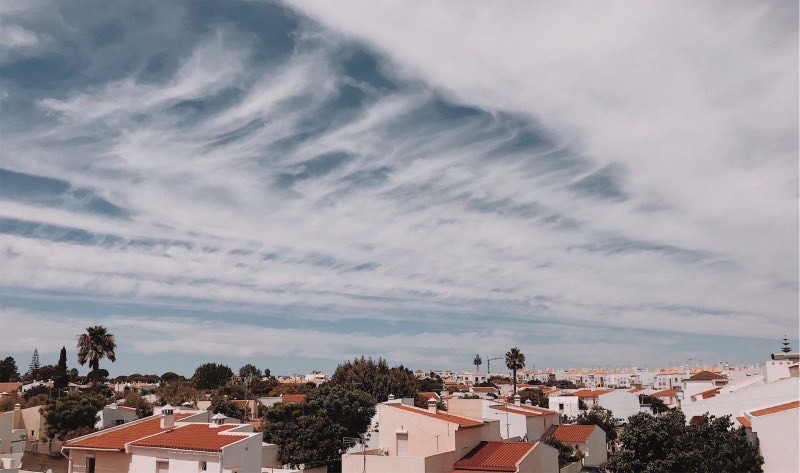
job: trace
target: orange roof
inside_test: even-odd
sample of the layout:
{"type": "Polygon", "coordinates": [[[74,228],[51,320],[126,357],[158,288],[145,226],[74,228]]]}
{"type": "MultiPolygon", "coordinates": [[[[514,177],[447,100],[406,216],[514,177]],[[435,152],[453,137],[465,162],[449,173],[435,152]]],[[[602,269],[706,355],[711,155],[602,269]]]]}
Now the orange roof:
{"type": "Polygon", "coordinates": [[[434,413],[428,410],[414,407],[399,403],[389,403],[385,405],[408,411],[445,421],[457,424],[461,427],[466,428],[480,426],[484,425],[482,421],[478,421],[464,417],[444,413],[440,412],[434,413]]]}
{"type": "Polygon", "coordinates": [[[427,400],[433,399],[438,400],[440,399],[440,395],[434,392],[421,392],[417,395],[421,398],[427,400]]]}
{"type": "MultiPolygon", "coordinates": [[[[163,431],[160,425],[162,415],[148,417],[144,419],[124,424],[120,426],[101,431],[98,433],[68,441],[63,448],[79,448],[105,450],[124,450],[126,444],[163,431]]],[[[176,421],[194,414],[186,413],[178,413],[174,415],[176,421]]]]}
{"type": "Polygon", "coordinates": [[[482,441],[471,451],[461,459],[454,464],[454,473],[458,471],[469,471],[516,472],[518,463],[522,460],[536,447],[537,443],[527,442],[520,442],[482,441]]]}
{"type": "Polygon", "coordinates": [[[644,388],[638,387],[639,388],[634,388],[627,391],[630,393],[636,393],[644,390],[644,388]]]}
{"type": "Polygon", "coordinates": [[[736,417],[736,418],[740,423],[740,424],[746,428],[750,428],[752,427],[751,422],[748,418],[743,416],[736,417]]]}
{"type": "Polygon", "coordinates": [[[220,427],[211,427],[207,424],[190,424],[160,433],[131,443],[132,446],[150,447],[212,452],[219,452],[224,447],[248,437],[248,434],[222,434],[227,430],[224,425],[220,427]]]}
{"type": "Polygon", "coordinates": [[[497,389],[493,387],[476,387],[474,386],[470,388],[473,392],[488,393],[496,393],[497,389]]]}
{"type": "Polygon", "coordinates": [[[304,401],[307,395],[303,394],[288,394],[283,396],[282,402],[287,403],[300,403],[304,401]]]}
{"type": "Polygon", "coordinates": [[[718,387],[713,389],[699,393],[698,393],[693,396],[699,396],[703,399],[707,399],[715,396],[715,395],[720,393],[721,388],[718,387]]]}
{"type": "Polygon", "coordinates": [[[574,392],[570,394],[582,398],[586,398],[597,397],[600,395],[609,393],[615,390],[611,389],[597,389],[593,390],[589,389],[581,389],[574,392]]]}
{"type": "Polygon", "coordinates": [[[128,406],[117,406],[116,409],[117,410],[125,412],[129,412],[136,413],[136,408],[135,408],[128,406]]]}
{"type": "Polygon", "coordinates": [[[535,417],[544,415],[544,413],[531,410],[526,410],[518,409],[519,406],[511,406],[497,405],[490,408],[504,412],[519,414],[523,415],[526,417],[535,417]]]}
{"type": "Polygon", "coordinates": [[[0,383],[0,392],[5,392],[10,393],[19,390],[23,383],[19,382],[6,382],[4,383],[0,383]]]}
{"type": "Polygon", "coordinates": [[[664,390],[656,392],[651,394],[651,396],[656,397],[674,397],[676,396],[676,392],[674,388],[669,388],[664,390]]]}
{"type": "Polygon", "coordinates": [[[690,377],[687,381],[698,381],[719,380],[728,379],[720,374],[705,370],[704,370],[690,377]]]}
{"type": "Polygon", "coordinates": [[[595,425],[558,425],[552,436],[561,442],[565,442],[580,443],[588,441],[589,437],[597,426],[595,425]]]}
{"type": "Polygon", "coordinates": [[[750,415],[756,417],[764,416],[793,409],[797,409],[800,408],[800,400],[798,400],[761,409],[750,412],[750,415]]]}

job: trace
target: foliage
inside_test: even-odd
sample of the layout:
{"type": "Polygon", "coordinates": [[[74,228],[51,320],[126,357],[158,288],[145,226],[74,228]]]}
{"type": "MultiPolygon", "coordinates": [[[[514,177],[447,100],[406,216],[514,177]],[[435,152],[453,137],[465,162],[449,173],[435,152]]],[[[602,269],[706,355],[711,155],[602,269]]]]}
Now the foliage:
{"type": "Polygon", "coordinates": [[[90,379],[94,382],[94,386],[96,389],[99,382],[99,363],[104,357],[112,362],[116,361],[115,351],[116,345],[114,336],[103,326],[94,326],[86,328],[86,332],[80,335],[77,343],[78,353],[78,361],[80,365],[84,365],[88,364],[91,369],[90,379]]]}
{"type": "Polygon", "coordinates": [[[502,384],[509,384],[512,382],[510,377],[500,376],[495,376],[490,376],[488,379],[488,383],[493,384],[491,385],[502,384]]]}
{"type": "Polygon", "coordinates": [[[235,402],[222,398],[219,398],[212,400],[211,405],[207,408],[215,414],[220,413],[228,417],[243,420],[243,415],[244,413],[235,402]]]}
{"type": "Polygon", "coordinates": [[[46,434],[49,439],[57,438],[63,440],[67,434],[78,429],[93,429],[98,418],[97,414],[106,404],[106,398],[96,394],[72,394],[65,397],[51,399],[42,409],[46,425],[46,434]]]}
{"type": "Polygon", "coordinates": [[[40,368],[40,360],[38,350],[38,348],[35,348],[32,357],[28,370],[26,373],[26,378],[31,379],[36,379],[32,376],[34,376],[35,372],[40,368]]]}
{"type": "Polygon", "coordinates": [[[442,379],[438,376],[434,378],[416,379],[417,389],[418,392],[434,392],[438,393],[444,389],[444,384],[442,379]]]}
{"type": "Polygon", "coordinates": [[[578,401],[578,407],[580,411],[584,411],[588,410],[588,406],[584,400],[579,398],[578,401]]]}
{"type": "Polygon", "coordinates": [[[160,376],[160,382],[164,383],[168,383],[178,381],[185,381],[186,379],[185,377],[173,372],[169,371],[160,376]]]}
{"type": "Polygon", "coordinates": [[[55,369],[54,388],[58,391],[67,387],[70,378],[69,376],[67,362],[67,352],[65,347],[62,347],[60,353],[58,362],[55,369]]]}
{"type": "Polygon", "coordinates": [[[23,396],[26,401],[30,401],[33,397],[42,396],[49,398],[52,389],[43,384],[42,384],[32,387],[23,393],[23,396]]]}
{"type": "Polygon", "coordinates": [[[279,404],[267,411],[262,425],[265,441],[277,444],[279,448],[279,460],[283,463],[295,466],[302,464],[321,462],[336,465],[345,449],[342,437],[355,437],[366,431],[375,412],[374,400],[370,394],[357,390],[348,390],[340,386],[324,386],[311,393],[302,403],[292,404],[279,404]]]}
{"type": "Polygon", "coordinates": [[[525,355],[516,347],[512,347],[505,355],[505,362],[508,369],[512,370],[513,393],[517,393],[517,370],[521,369],[525,367],[525,355]]]}
{"type": "Polygon", "coordinates": [[[558,459],[559,467],[563,467],[565,465],[579,460],[578,452],[571,447],[562,443],[554,437],[551,436],[544,440],[544,443],[554,448],[558,451],[558,459]]]}
{"type": "Polygon", "coordinates": [[[639,413],[630,417],[625,430],[620,439],[623,445],[623,450],[611,455],[608,464],[609,470],[619,473],[694,472],[723,471],[752,472],[760,472],[763,459],[759,452],[757,443],[751,444],[742,428],[731,430],[732,424],[729,416],[718,418],[706,415],[686,426],[685,415],[679,410],[671,410],[657,417],[646,413],[639,413]]]}
{"type": "Polygon", "coordinates": [[[562,380],[548,379],[548,381],[544,384],[550,387],[555,387],[561,389],[577,389],[578,387],[576,384],[568,380],[562,380]]]}
{"type": "Polygon", "coordinates": [[[476,367],[476,371],[479,371],[479,368],[482,363],[483,363],[482,359],[479,354],[476,354],[474,359],[473,360],[473,365],[477,366],[476,367]]]}
{"type": "Polygon", "coordinates": [[[593,406],[590,410],[580,413],[577,417],[575,423],[581,425],[598,425],[606,434],[606,439],[608,442],[615,441],[617,437],[616,423],[612,412],[599,406],[593,406]]]}
{"type": "Polygon", "coordinates": [[[20,375],[14,358],[8,355],[4,360],[0,361],[0,382],[11,382],[20,380],[20,375]]]}
{"type": "Polygon", "coordinates": [[[269,393],[279,385],[278,381],[274,378],[268,378],[265,380],[257,380],[253,382],[249,389],[253,397],[261,397],[269,395],[269,393]]]}
{"type": "Polygon", "coordinates": [[[541,390],[529,388],[524,389],[518,393],[520,396],[522,404],[529,400],[530,400],[533,405],[545,408],[549,408],[549,404],[547,396],[542,393],[541,390]]]}
{"type": "Polygon", "coordinates": [[[153,406],[149,403],[139,394],[134,392],[130,392],[124,396],[124,405],[128,407],[135,408],[137,417],[141,418],[149,416],[153,414],[153,406]]]}
{"type": "Polygon", "coordinates": [[[215,389],[226,385],[233,377],[233,372],[230,367],[221,364],[211,363],[205,363],[197,368],[192,378],[192,382],[197,389],[215,389]]]}
{"type": "Polygon", "coordinates": [[[662,399],[649,395],[642,395],[640,398],[640,403],[644,405],[650,405],[650,408],[653,414],[658,414],[666,412],[670,410],[670,409],[665,403],[662,399]]]}
{"type": "Polygon", "coordinates": [[[273,378],[272,374],[271,376],[271,371],[269,368],[265,368],[263,371],[263,376],[267,378],[273,378]]]}
{"type": "Polygon", "coordinates": [[[388,363],[380,357],[376,363],[370,358],[362,357],[351,362],[346,362],[339,365],[328,383],[333,386],[338,386],[348,389],[357,389],[369,393],[378,402],[385,402],[391,393],[398,398],[408,397],[413,398],[418,391],[418,384],[416,379],[411,371],[402,366],[389,368],[388,363]]]}
{"type": "Polygon", "coordinates": [[[242,381],[248,380],[250,382],[257,379],[260,380],[262,376],[261,371],[257,367],[252,364],[248,363],[240,368],[239,372],[239,376],[242,381]]]}
{"type": "Polygon", "coordinates": [[[274,388],[269,391],[269,396],[274,397],[278,397],[282,395],[293,394],[307,394],[317,387],[312,383],[278,383],[274,388]]]}
{"type": "Polygon", "coordinates": [[[200,392],[185,381],[175,381],[160,386],[156,391],[162,405],[167,404],[174,406],[178,406],[186,402],[189,402],[196,405],[197,402],[200,398],[200,392]]]}

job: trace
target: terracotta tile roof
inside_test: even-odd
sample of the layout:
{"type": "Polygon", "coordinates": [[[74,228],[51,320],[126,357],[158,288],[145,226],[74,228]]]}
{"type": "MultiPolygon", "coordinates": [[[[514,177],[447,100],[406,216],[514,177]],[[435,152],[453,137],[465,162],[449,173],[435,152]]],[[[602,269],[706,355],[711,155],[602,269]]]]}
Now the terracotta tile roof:
{"type": "Polygon", "coordinates": [[[753,417],[758,417],[777,413],[793,409],[797,409],[800,408],[800,400],[798,400],[761,409],[750,411],[750,415],[753,417]]]}
{"type": "Polygon", "coordinates": [[[247,409],[251,408],[254,402],[253,400],[234,400],[233,402],[241,409],[247,409]]]}
{"type": "Polygon", "coordinates": [[[483,441],[465,456],[454,464],[455,471],[467,471],[471,472],[480,471],[503,472],[516,472],[518,463],[524,459],[537,445],[537,443],[529,442],[517,442],[483,441]]]}
{"type": "Polygon", "coordinates": [[[714,372],[703,370],[687,379],[690,381],[701,381],[716,380],[720,380],[727,379],[726,377],[714,372]]]}
{"type": "Polygon", "coordinates": [[[644,388],[638,387],[640,388],[634,388],[627,391],[630,393],[637,393],[644,390],[646,388],[644,388]]]}
{"type": "Polygon", "coordinates": [[[721,388],[718,387],[716,388],[693,395],[693,397],[695,396],[699,396],[703,399],[707,399],[715,396],[720,393],[721,388]]]}
{"type": "Polygon", "coordinates": [[[482,421],[478,421],[464,417],[448,414],[441,412],[434,413],[425,409],[418,408],[399,403],[389,403],[388,405],[392,407],[422,415],[457,424],[459,427],[468,428],[484,425],[482,421]]]}
{"type": "Polygon", "coordinates": [[[433,399],[438,400],[440,399],[440,395],[434,392],[421,392],[417,394],[423,399],[428,400],[433,399]]]}
{"type": "Polygon", "coordinates": [[[4,383],[0,383],[0,392],[4,392],[11,393],[20,389],[23,383],[19,382],[6,382],[4,383]]]}
{"type": "Polygon", "coordinates": [[[527,417],[534,417],[552,414],[558,414],[558,412],[536,406],[520,405],[507,404],[505,405],[494,405],[490,408],[505,412],[515,413],[524,415],[527,417]]]}
{"type": "Polygon", "coordinates": [[[473,392],[484,393],[497,393],[497,389],[493,387],[474,387],[474,386],[469,389],[473,391],[473,392]]]}
{"type": "Polygon", "coordinates": [[[674,388],[669,388],[664,390],[656,392],[651,394],[651,396],[656,397],[674,397],[676,396],[676,392],[674,388]]]}
{"type": "MultiPolygon", "coordinates": [[[[69,441],[64,446],[64,448],[79,448],[109,450],[116,450],[120,451],[124,450],[126,444],[163,431],[160,425],[162,416],[152,416],[141,420],[128,423],[115,427],[69,441]]],[[[184,413],[176,413],[174,416],[176,421],[183,419],[194,414],[184,413]]]]}
{"type": "Polygon", "coordinates": [[[751,422],[748,418],[743,416],[738,416],[740,417],[736,417],[736,418],[744,428],[750,428],[752,427],[751,422]]]}
{"type": "Polygon", "coordinates": [[[189,424],[132,442],[132,446],[150,447],[212,452],[219,452],[224,447],[248,437],[248,434],[222,434],[237,425],[215,427],[211,427],[207,424],[189,424]]]}
{"type": "Polygon", "coordinates": [[[303,394],[288,394],[283,396],[282,402],[287,403],[300,403],[304,401],[307,395],[303,394]]]}
{"type": "Polygon", "coordinates": [[[124,412],[129,412],[136,413],[136,408],[131,407],[127,406],[117,406],[116,409],[117,410],[124,412]]]}
{"type": "Polygon", "coordinates": [[[580,443],[588,441],[589,437],[597,426],[595,425],[558,425],[552,434],[552,436],[561,442],[565,442],[580,443]]]}
{"type": "Polygon", "coordinates": [[[571,393],[571,394],[580,398],[586,398],[597,397],[600,395],[609,393],[615,390],[611,389],[597,389],[593,390],[589,389],[581,389],[571,393]]]}

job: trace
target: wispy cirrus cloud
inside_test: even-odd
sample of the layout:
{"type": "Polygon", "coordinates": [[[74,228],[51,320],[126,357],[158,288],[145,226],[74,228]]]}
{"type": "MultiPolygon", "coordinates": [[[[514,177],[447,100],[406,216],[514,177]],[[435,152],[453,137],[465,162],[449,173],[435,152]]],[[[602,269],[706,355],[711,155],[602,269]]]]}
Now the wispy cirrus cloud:
{"type": "MultiPolygon", "coordinates": [[[[491,25],[475,26],[469,3],[453,11],[451,21],[431,21],[444,13],[439,4],[401,8],[382,1],[354,11],[304,3],[298,10],[262,3],[219,5],[144,3],[136,14],[121,7],[91,16],[67,4],[35,20],[22,9],[3,14],[27,30],[56,37],[56,41],[29,46],[34,63],[46,68],[51,54],[63,54],[63,78],[29,83],[20,58],[12,59],[0,87],[16,93],[9,113],[30,128],[4,122],[0,198],[2,287],[6,294],[23,291],[26,297],[3,309],[6,321],[30,316],[53,322],[57,316],[30,310],[31,300],[55,297],[121,301],[140,306],[130,326],[106,308],[96,318],[133,336],[125,348],[133,353],[158,352],[166,333],[198,332],[169,349],[191,356],[296,357],[329,365],[360,352],[386,355],[404,363],[454,363],[483,346],[495,351],[516,343],[545,363],[578,363],[581,356],[552,353],[577,331],[589,331],[598,341],[622,329],[641,341],[671,340],[649,355],[663,363],[686,351],[696,332],[712,338],[745,336],[772,339],[797,330],[796,107],[779,100],[788,90],[792,47],[781,37],[768,53],[752,38],[777,21],[774,7],[754,6],[756,19],[739,17],[750,10],[737,4],[722,16],[742,19],[737,28],[725,29],[706,4],[689,9],[688,20],[718,33],[719,42],[706,45],[696,33],[670,41],[670,33],[688,29],[661,8],[634,8],[622,19],[609,7],[594,12],[619,27],[612,36],[587,23],[586,12],[548,4],[534,11],[515,4],[485,7],[506,33],[497,37],[491,25]],[[376,322],[340,333],[329,327],[307,329],[292,324],[370,319],[376,322]],[[163,320],[146,314],[153,304],[192,305],[183,318],[166,313],[163,320]],[[390,13],[419,37],[391,28],[378,30],[368,25],[390,13]],[[281,313],[282,327],[245,313],[281,313]],[[75,52],[60,51],[58,34],[76,40],[75,52]],[[237,308],[205,318],[202,306],[237,308]],[[287,340],[310,340],[315,349],[294,348],[287,340]],[[748,52],[732,62],[728,49],[738,45],[748,52]],[[82,13],[74,31],[52,27],[68,23],[82,13]],[[166,33],[163,21],[145,21],[168,17],[176,26],[166,33]],[[265,350],[260,340],[285,340],[265,350]],[[130,12],[133,24],[115,27],[130,12]],[[544,328],[551,337],[528,338],[544,328]],[[140,52],[124,52],[139,40],[140,52]],[[654,15],[667,23],[653,27],[654,15]]],[[[617,365],[629,352],[620,339],[602,345],[598,360],[617,365]]]]}

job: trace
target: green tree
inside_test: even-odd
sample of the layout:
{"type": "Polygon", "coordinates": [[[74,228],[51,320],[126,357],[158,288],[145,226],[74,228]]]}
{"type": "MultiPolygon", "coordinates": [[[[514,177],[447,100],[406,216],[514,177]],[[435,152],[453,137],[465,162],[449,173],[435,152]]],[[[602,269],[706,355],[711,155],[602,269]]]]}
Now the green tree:
{"type": "Polygon", "coordinates": [[[0,382],[11,382],[20,380],[20,375],[14,358],[8,355],[4,360],[0,361],[0,382]]]}
{"type": "Polygon", "coordinates": [[[224,398],[219,398],[212,400],[211,405],[207,408],[215,414],[220,413],[228,417],[243,420],[243,410],[234,402],[224,398]]]}
{"type": "Polygon", "coordinates": [[[70,433],[79,430],[93,429],[95,423],[98,419],[97,413],[106,405],[106,399],[100,395],[92,394],[72,394],[65,397],[52,399],[41,409],[45,420],[46,428],[45,435],[51,439],[56,438],[62,440],[71,437],[70,433]]]}
{"type": "Polygon", "coordinates": [[[666,412],[670,410],[670,409],[665,403],[662,399],[649,395],[642,395],[640,398],[640,403],[643,405],[649,405],[651,410],[653,414],[658,414],[666,412]]]}
{"type": "Polygon", "coordinates": [[[56,372],[54,380],[54,388],[59,391],[62,389],[66,388],[69,382],[69,376],[67,362],[67,352],[65,347],[62,347],[60,353],[58,362],[56,366],[56,372]]]}
{"type": "Polygon", "coordinates": [[[329,381],[329,385],[342,387],[346,389],[357,389],[371,394],[377,402],[383,402],[387,400],[389,395],[393,394],[396,398],[409,397],[416,397],[418,387],[416,379],[411,371],[402,366],[389,368],[388,363],[380,357],[376,363],[370,358],[362,357],[351,362],[346,362],[339,365],[329,381]]]}
{"type": "Polygon", "coordinates": [[[168,383],[176,381],[185,381],[185,377],[173,372],[169,371],[170,372],[165,372],[160,378],[160,382],[163,383],[168,383]]]}
{"type": "Polygon", "coordinates": [[[99,365],[100,360],[106,358],[112,362],[116,361],[115,351],[116,345],[114,335],[108,332],[106,328],[102,326],[95,326],[86,328],[86,333],[80,334],[77,345],[78,351],[78,361],[80,365],[84,365],[88,364],[91,369],[90,379],[94,382],[94,387],[97,388],[100,380],[99,365]]]}
{"type": "Polygon", "coordinates": [[[252,364],[248,363],[240,368],[239,372],[239,376],[242,381],[247,381],[251,382],[256,379],[260,380],[262,376],[261,371],[257,367],[252,364]]]}
{"type": "Polygon", "coordinates": [[[268,410],[262,423],[265,441],[277,444],[279,448],[279,460],[283,463],[295,466],[302,464],[326,464],[337,467],[345,448],[342,437],[356,437],[367,430],[370,421],[375,412],[375,404],[371,395],[358,390],[351,390],[335,386],[325,386],[308,395],[304,402],[295,404],[280,404],[268,410]]]}
{"type": "Polygon", "coordinates": [[[35,380],[36,373],[41,366],[39,357],[38,348],[35,348],[32,357],[28,370],[26,373],[26,378],[30,380],[35,380]]]}
{"type": "Polygon", "coordinates": [[[205,363],[197,368],[192,378],[192,382],[197,389],[213,389],[225,386],[233,377],[233,372],[230,367],[221,364],[211,363],[205,363]]]}
{"type": "Polygon", "coordinates": [[[473,360],[473,365],[477,366],[476,367],[476,371],[480,372],[480,366],[482,363],[483,362],[479,354],[476,354],[474,359],[473,360]]]}
{"type": "Polygon", "coordinates": [[[576,462],[580,459],[575,449],[569,446],[564,444],[552,436],[551,436],[544,440],[544,443],[554,448],[558,451],[558,459],[559,467],[562,467],[570,463],[576,462]]]}
{"type": "Polygon", "coordinates": [[[416,380],[418,392],[434,392],[438,393],[444,389],[444,385],[443,381],[440,377],[436,376],[437,377],[418,379],[416,380]]]}
{"type": "Polygon", "coordinates": [[[185,381],[176,381],[167,383],[159,387],[156,392],[162,405],[167,404],[174,406],[178,406],[186,402],[190,402],[195,406],[200,398],[200,392],[185,381]]]}
{"type": "Polygon", "coordinates": [[[593,406],[592,408],[579,414],[576,418],[576,424],[583,425],[596,425],[603,429],[606,434],[606,438],[607,442],[615,441],[617,437],[616,422],[611,411],[598,406],[593,406]]]}
{"type": "Polygon", "coordinates": [[[517,390],[517,370],[521,369],[525,367],[525,355],[518,349],[520,348],[512,347],[505,355],[505,360],[507,368],[511,370],[512,372],[513,393],[516,394],[517,390]]]}
{"type": "Polygon", "coordinates": [[[718,418],[706,415],[686,425],[685,415],[679,410],[670,410],[657,417],[646,413],[639,413],[630,417],[625,430],[620,438],[624,449],[609,456],[608,469],[617,473],[696,472],[725,471],[748,472],[760,472],[763,459],[759,452],[757,443],[751,444],[747,439],[744,429],[740,428],[731,430],[732,424],[729,416],[718,418]]]}
{"type": "Polygon", "coordinates": [[[529,388],[520,391],[519,393],[522,404],[529,400],[531,401],[532,405],[541,407],[545,408],[549,408],[549,404],[547,396],[542,393],[541,390],[529,388]]]}
{"type": "Polygon", "coordinates": [[[124,396],[124,405],[128,407],[135,408],[137,417],[141,418],[149,416],[153,414],[153,406],[148,402],[139,394],[134,392],[130,392],[124,396]]]}

